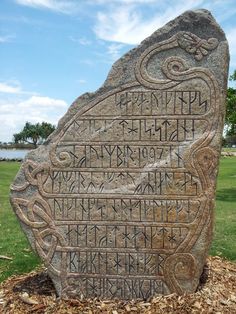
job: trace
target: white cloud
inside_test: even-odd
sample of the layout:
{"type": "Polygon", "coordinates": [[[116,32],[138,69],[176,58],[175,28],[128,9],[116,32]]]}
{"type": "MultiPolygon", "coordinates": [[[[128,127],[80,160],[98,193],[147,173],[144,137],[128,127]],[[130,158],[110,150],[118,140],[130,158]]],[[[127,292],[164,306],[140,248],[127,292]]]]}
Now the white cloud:
{"type": "Polygon", "coordinates": [[[73,42],[78,43],[82,45],[86,46],[91,44],[91,41],[84,37],[78,38],[77,38],[73,36],[69,36],[69,39],[73,42]]]}
{"type": "Polygon", "coordinates": [[[22,108],[22,107],[27,108],[31,107],[32,108],[46,107],[50,108],[61,107],[67,107],[67,103],[64,101],[63,100],[46,97],[38,96],[32,96],[32,97],[19,103],[18,106],[22,108]]]}
{"type": "Polygon", "coordinates": [[[15,80],[11,81],[3,82],[0,82],[0,93],[7,94],[24,94],[29,95],[36,94],[35,92],[31,92],[25,91],[23,90],[19,81],[15,80]]]}
{"type": "Polygon", "coordinates": [[[226,34],[228,42],[229,42],[229,46],[231,58],[230,63],[231,66],[236,67],[236,27],[231,29],[226,33],[226,34]]]}
{"type": "Polygon", "coordinates": [[[159,2],[159,9],[156,5],[156,12],[150,19],[145,19],[142,13],[141,7],[131,4],[138,4],[139,1],[126,0],[128,5],[110,6],[108,11],[98,12],[96,24],[94,28],[95,33],[100,39],[128,44],[137,44],[139,43],[157,29],[164,25],[164,24],[177,16],[187,10],[196,7],[198,7],[205,1],[201,0],[193,0],[187,1],[183,0],[175,2],[172,6],[168,5],[163,8],[164,2],[162,1],[159,2]]]}
{"type": "Polygon", "coordinates": [[[31,7],[35,8],[39,8],[48,9],[53,11],[57,11],[63,13],[73,13],[74,10],[78,7],[74,1],[66,0],[68,1],[62,0],[15,0],[16,3],[22,5],[31,7]]]}
{"type": "Polygon", "coordinates": [[[136,30],[137,26],[140,22],[140,17],[128,7],[122,7],[117,10],[108,12],[109,13],[102,12],[98,12],[97,17],[97,22],[94,28],[95,33],[99,39],[124,43],[132,44],[137,42],[137,35],[136,30]]]}
{"type": "Polygon", "coordinates": [[[236,28],[233,28],[229,30],[226,35],[229,43],[229,45],[231,52],[236,53],[236,28]]]}
{"type": "Polygon", "coordinates": [[[18,94],[20,94],[22,92],[21,87],[19,84],[13,85],[8,84],[8,83],[3,82],[1,83],[0,81],[0,93],[18,94]]]}
{"type": "Polygon", "coordinates": [[[14,98],[10,98],[0,99],[0,126],[1,124],[0,133],[0,141],[11,141],[13,134],[19,132],[23,127],[26,121],[34,123],[45,121],[53,124],[57,124],[58,120],[63,116],[68,106],[68,104],[63,100],[40,96],[31,96],[30,98],[26,99],[15,98],[15,95],[14,98]]]}
{"type": "Polygon", "coordinates": [[[11,42],[14,37],[13,35],[3,35],[5,36],[0,36],[0,43],[6,43],[11,42]]]}
{"type": "Polygon", "coordinates": [[[108,2],[107,0],[90,0],[89,3],[94,4],[108,4],[113,3],[122,4],[146,4],[155,3],[158,1],[156,0],[109,0],[109,3],[108,2]]]}
{"type": "Polygon", "coordinates": [[[80,84],[84,84],[88,82],[84,79],[80,79],[76,81],[80,84]]]}
{"type": "Polygon", "coordinates": [[[123,44],[113,43],[112,44],[108,46],[107,53],[111,58],[111,61],[113,61],[117,60],[120,56],[121,52],[120,51],[124,46],[123,44]]]}

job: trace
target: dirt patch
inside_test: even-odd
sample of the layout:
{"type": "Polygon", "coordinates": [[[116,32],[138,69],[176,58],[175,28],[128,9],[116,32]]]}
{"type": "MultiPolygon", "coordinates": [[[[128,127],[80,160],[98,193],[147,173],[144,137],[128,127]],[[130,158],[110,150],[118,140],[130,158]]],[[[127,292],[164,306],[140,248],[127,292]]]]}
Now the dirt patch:
{"type": "Polygon", "coordinates": [[[209,257],[200,281],[200,285],[197,292],[193,294],[180,296],[174,294],[167,296],[157,296],[147,301],[130,301],[108,300],[88,299],[80,300],[76,299],[66,300],[61,300],[57,297],[51,281],[47,275],[45,270],[34,271],[26,275],[11,277],[0,285],[0,313],[9,314],[28,314],[26,313],[47,314],[58,313],[65,314],[84,313],[82,314],[105,313],[117,314],[124,313],[138,313],[142,314],[171,313],[175,313],[179,314],[186,313],[208,313],[224,314],[228,313],[232,314],[236,314],[236,264],[222,259],[219,257],[209,257]]]}
{"type": "Polygon", "coordinates": [[[46,271],[41,271],[43,272],[37,273],[34,275],[29,274],[24,280],[21,280],[14,285],[12,289],[13,292],[21,292],[19,293],[25,292],[29,294],[35,295],[40,294],[38,295],[51,296],[55,294],[55,290],[53,284],[46,271]]]}

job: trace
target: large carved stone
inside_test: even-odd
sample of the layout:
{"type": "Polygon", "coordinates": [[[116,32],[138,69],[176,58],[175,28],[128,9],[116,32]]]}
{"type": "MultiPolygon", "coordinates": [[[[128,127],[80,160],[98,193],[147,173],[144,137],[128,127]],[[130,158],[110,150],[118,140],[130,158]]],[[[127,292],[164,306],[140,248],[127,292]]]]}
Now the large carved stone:
{"type": "Polygon", "coordinates": [[[83,95],[76,100],[59,123],[58,127],[45,145],[28,154],[12,186],[11,200],[13,207],[32,246],[44,262],[60,296],[67,297],[77,296],[127,299],[136,298],[146,298],[158,294],[194,292],[197,287],[211,240],[215,187],[225,107],[225,96],[228,66],[228,46],[223,32],[207,10],[187,12],[157,31],[114,64],[103,86],[96,93],[83,95]]]}

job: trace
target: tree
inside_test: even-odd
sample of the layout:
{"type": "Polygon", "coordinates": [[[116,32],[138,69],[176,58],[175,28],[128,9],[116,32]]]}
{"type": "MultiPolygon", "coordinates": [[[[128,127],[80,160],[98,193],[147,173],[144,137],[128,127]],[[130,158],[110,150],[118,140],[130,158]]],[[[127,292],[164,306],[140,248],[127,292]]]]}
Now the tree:
{"type": "Polygon", "coordinates": [[[14,141],[16,143],[26,143],[33,144],[35,148],[39,142],[43,142],[55,129],[55,126],[49,123],[45,122],[34,124],[28,122],[27,121],[22,131],[13,135],[14,141]]]}
{"type": "MultiPolygon", "coordinates": [[[[226,129],[226,135],[227,137],[236,135],[236,89],[231,87],[229,87],[227,91],[226,115],[225,121],[226,129]]],[[[230,80],[232,81],[236,81],[236,69],[233,74],[230,76],[230,80]]]]}
{"type": "Polygon", "coordinates": [[[23,138],[23,134],[19,133],[13,135],[14,141],[15,143],[19,143],[24,142],[23,138]]]}
{"type": "Polygon", "coordinates": [[[42,122],[41,127],[41,136],[43,139],[47,139],[48,136],[55,130],[55,126],[51,124],[46,122],[42,122]]]}

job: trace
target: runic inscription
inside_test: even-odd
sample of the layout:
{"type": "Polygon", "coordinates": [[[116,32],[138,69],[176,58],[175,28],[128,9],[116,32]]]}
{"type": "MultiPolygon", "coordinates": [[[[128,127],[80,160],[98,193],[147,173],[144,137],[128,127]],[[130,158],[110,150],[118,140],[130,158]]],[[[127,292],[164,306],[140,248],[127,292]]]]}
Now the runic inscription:
{"type": "Polygon", "coordinates": [[[37,156],[26,159],[14,184],[11,200],[17,215],[26,229],[33,246],[44,261],[60,295],[67,297],[74,296],[131,299],[136,298],[146,299],[156,294],[193,292],[197,287],[208,245],[212,226],[212,204],[219,153],[220,137],[223,125],[221,105],[223,101],[219,82],[204,58],[218,51],[219,38],[199,38],[196,26],[196,34],[180,31],[162,41],[157,41],[135,56],[132,79],[87,100],[85,104],[72,109],[73,114],[69,113],[47,146],[47,155],[41,159],[37,156]]]}

